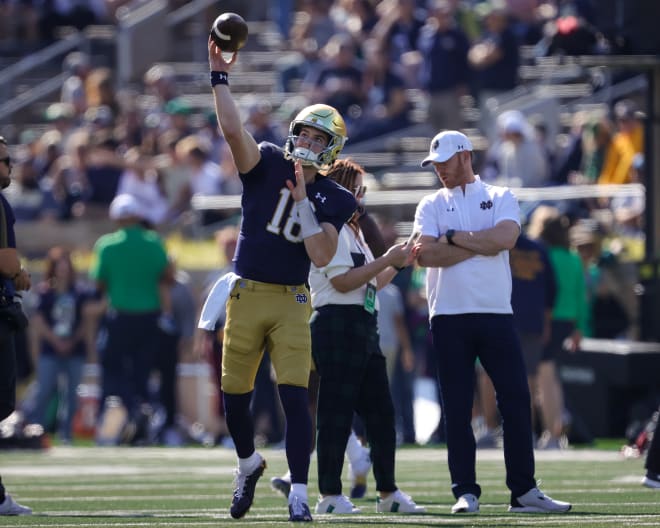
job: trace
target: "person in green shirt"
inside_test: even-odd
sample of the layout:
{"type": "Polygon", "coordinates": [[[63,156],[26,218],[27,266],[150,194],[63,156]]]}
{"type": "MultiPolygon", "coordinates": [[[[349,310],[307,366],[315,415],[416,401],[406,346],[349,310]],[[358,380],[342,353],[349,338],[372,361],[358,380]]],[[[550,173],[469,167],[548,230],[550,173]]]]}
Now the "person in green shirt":
{"type": "MultiPolygon", "coordinates": [[[[110,218],[117,222],[118,229],[99,238],[94,246],[90,277],[95,280],[99,290],[105,293],[107,307],[105,318],[107,341],[101,353],[102,377],[102,402],[111,396],[120,398],[128,413],[129,420],[139,427],[146,424],[143,405],[148,399],[148,377],[154,361],[159,334],[159,322],[163,313],[170,313],[167,291],[173,280],[173,274],[162,239],[156,232],[145,227],[145,209],[134,196],[122,194],[115,197],[109,208],[110,218]]],[[[144,431],[137,431],[137,437],[144,431]]]]}

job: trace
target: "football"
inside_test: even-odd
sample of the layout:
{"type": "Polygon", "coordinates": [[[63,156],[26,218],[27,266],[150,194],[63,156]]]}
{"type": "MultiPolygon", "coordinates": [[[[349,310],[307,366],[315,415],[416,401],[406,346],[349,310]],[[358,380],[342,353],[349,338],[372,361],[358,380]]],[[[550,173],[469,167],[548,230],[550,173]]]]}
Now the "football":
{"type": "Polygon", "coordinates": [[[235,52],[242,48],[246,43],[248,35],[248,26],[244,19],[239,15],[235,13],[227,12],[218,16],[213,23],[210,33],[211,37],[214,42],[222,51],[235,52]]]}

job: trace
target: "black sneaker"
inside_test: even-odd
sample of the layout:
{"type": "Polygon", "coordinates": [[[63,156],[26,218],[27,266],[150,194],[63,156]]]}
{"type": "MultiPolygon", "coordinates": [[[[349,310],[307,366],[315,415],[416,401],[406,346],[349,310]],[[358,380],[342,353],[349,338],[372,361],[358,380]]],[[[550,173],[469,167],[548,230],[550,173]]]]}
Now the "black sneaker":
{"type": "Polygon", "coordinates": [[[312,522],[313,520],[310,510],[307,503],[297,496],[293,496],[289,505],[289,522],[312,522]]]}
{"type": "Polygon", "coordinates": [[[230,511],[231,516],[236,519],[243,517],[249,510],[253,502],[256,485],[259,479],[263,474],[266,467],[266,461],[262,458],[261,462],[255,470],[249,474],[243,474],[237,469],[235,479],[235,488],[231,504],[230,511]]]}

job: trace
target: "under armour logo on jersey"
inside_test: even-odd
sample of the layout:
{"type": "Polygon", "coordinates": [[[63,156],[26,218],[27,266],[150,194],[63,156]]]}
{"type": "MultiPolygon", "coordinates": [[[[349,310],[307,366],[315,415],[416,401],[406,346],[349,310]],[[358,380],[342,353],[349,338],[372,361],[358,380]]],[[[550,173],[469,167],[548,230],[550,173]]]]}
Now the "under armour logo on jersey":
{"type": "Polygon", "coordinates": [[[327,198],[327,197],[324,196],[319,193],[321,192],[317,192],[315,196],[316,199],[322,203],[326,203],[325,202],[327,198]]]}
{"type": "Polygon", "coordinates": [[[482,210],[491,209],[493,206],[493,202],[490,200],[486,201],[484,201],[480,203],[480,207],[482,210]]]}
{"type": "Polygon", "coordinates": [[[306,304],[308,299],[307,295],[304,293],[298,293],[295,295],[295,299],[297,303],[302,304],[306,304]]]}

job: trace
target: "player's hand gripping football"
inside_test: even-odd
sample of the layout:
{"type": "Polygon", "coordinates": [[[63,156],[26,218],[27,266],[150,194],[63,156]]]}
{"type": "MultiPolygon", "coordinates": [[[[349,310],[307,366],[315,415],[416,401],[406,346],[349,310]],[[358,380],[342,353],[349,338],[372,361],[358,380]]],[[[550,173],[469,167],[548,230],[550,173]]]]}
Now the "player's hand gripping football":
{"type": "Polygon", "coordinates": [[[237,57],[237,53],[235,52],[231,54],[231,59],[227,60],[223,55],[221,50],[213,41],[210,36],[208,40],[209,61],[210,71],[216,71],[229,72],[237,57]]]}

